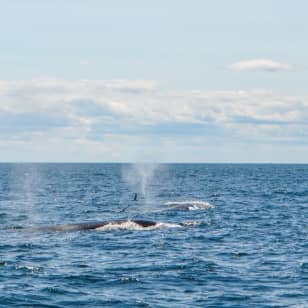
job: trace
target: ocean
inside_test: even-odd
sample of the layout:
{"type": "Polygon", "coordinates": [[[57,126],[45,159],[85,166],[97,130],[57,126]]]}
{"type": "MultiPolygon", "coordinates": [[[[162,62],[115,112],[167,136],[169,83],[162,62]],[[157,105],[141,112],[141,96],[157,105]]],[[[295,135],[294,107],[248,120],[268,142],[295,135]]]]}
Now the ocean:
{"type": "Polygon", "coordinates": [[[0,307],[219,307],[308,307],[308,165],[248,164],[92,164],[42,164],[2,163],[0,169],[0,307]],[[34,228],[38,227],[91,222],[107,222],[100,228],[91,230],[69,231],[39,230],[34,228]],[[141,226],[134,220],[144,220],[156,222],[151,227],[141,226]]]}

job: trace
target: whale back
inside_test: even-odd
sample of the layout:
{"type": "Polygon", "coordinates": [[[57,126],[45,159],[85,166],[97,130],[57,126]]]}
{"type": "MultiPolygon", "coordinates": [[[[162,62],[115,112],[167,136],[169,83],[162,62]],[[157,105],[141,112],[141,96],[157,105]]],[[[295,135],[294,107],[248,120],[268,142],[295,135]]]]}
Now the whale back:
{"type": "MultiPolygon", "coordinates": [[[[124,223],[128,222],[128,220],[114,220],[112,221],[93,222],[85,223],[67,224],[50,226],[36,227],[30,228],[30,231],[73,231],[90,230],[94,230],[103,227],[107,225],[120,225],[124,223]]],[[[137,224],[145,228],[151,227],[156,225],[157,223],[153,221],[141,220],[129,220],[129,222],[132,222],[137,224]]]]}

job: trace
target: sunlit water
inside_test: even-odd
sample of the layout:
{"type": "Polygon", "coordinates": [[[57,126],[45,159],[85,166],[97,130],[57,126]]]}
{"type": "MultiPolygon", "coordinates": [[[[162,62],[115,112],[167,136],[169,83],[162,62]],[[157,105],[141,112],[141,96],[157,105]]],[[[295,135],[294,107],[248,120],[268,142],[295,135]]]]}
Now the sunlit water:
{"type": "Polygon", "coordinates": [[[182,164],[160,166],[157,173],[151,166],[150,172],[136,172],[136,176],[151,174],[145,181],[136,180],[132,186],[127,179],[134,177],[134,170],[140,169],[118,164],[0,164],[0,306],[25,306],[70,307],[74,306],[101,307],[105,306],[136,307],[308,307],[308,165],[214,165],[182,164]],[[29,232],[28,227],[71,223],[117,220],[130,220],[126,223],[90,231],[64,232],[29,232]],[[144,219],[160,222],[156,227],[143,228],[133,223],[132,219],[144,219]],[[138,182],[142,181],[137,202],[132,201],[138,182]]]}

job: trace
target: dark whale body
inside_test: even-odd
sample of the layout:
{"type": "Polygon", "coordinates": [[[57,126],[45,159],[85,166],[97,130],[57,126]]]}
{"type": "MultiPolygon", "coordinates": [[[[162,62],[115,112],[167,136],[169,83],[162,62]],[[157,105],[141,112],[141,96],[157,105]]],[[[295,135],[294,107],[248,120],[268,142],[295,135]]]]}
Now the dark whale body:
{"type": "Polygon", "coordinates": [[[111,221],[104,221],[100,222],[69,224],[50,226],[36,227],[30,228],[27,230],[32,231],[73,231],[90,230],[94,230],[103,227],[107,225],[120,225],[127,222],[132,222],[144,228],[155,226],[157,223],[152,221],[140,220],[115,220],[111,221]]]}

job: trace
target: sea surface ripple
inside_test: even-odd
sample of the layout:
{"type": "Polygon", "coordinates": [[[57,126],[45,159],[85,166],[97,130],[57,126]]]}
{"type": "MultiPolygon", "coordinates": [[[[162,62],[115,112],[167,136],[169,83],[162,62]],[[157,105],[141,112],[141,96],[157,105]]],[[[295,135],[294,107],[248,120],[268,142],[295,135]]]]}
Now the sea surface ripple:
{"type": "Polygon", "coordinates": [[[308,165],[240,164],[171,164],[160,167],[158,172],[152,172],[136,202],[132,201],[134,192],[123,176],[129,165],[117,164],[0,164],[0,306],[91,307],[308,307],[308,165]],[[111,220],[128,219],[127,225],[99,230],[70,232],[27,232],[23,229],[28,227],[111,220]],[[160,227],[146,229],[129,222],[135,218],[161,222],[160,227]]]}

